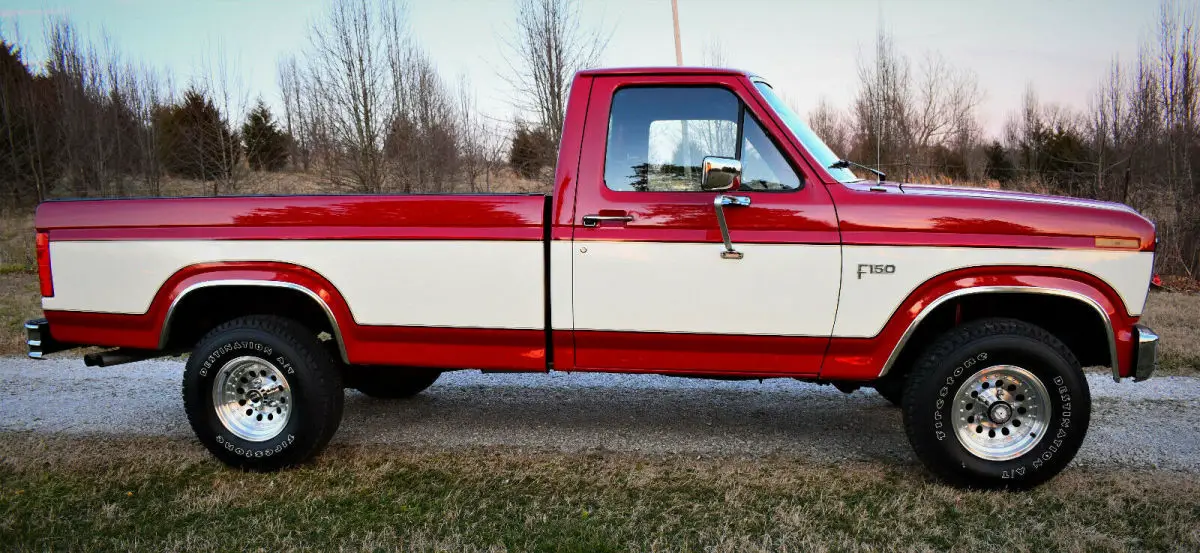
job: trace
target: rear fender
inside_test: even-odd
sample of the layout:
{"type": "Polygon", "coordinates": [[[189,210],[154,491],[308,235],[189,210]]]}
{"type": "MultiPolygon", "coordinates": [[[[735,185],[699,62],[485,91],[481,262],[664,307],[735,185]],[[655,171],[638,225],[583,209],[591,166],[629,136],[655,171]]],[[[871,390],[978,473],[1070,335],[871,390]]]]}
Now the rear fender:
{"type": "Polygon", "coordinates": [[[230,262],[192,265],[177,272],[161,287],[152,304],[150,312],[158,314],[154,319],[160,322],[158,348],[165,347],[170,331],[173,316],[177,307],[187,295],[201,289],[223,286],[255,286],[285,288],[303,293],[319,304],[329,320],[343,360],[348,360],[342,329],[353,323],[353,317],[343,297],[329,281],[311,269],[296,265],[276,262],[230,262]]]}

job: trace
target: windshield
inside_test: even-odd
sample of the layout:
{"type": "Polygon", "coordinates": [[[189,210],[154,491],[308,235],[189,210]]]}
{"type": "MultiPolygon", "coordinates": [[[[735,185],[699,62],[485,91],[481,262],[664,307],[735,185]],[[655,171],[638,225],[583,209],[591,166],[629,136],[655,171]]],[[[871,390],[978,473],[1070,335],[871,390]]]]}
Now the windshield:
{"type": "Polygon", "coordinates": [[[847,183],[861,180],[854,175],[848,168],[836,169],[829,169],[830,166],[840,159],[812,130],[773,90],[766,82],[756,81],[755,85],[771,107],[809,153],[839,182],[847,183]]]}

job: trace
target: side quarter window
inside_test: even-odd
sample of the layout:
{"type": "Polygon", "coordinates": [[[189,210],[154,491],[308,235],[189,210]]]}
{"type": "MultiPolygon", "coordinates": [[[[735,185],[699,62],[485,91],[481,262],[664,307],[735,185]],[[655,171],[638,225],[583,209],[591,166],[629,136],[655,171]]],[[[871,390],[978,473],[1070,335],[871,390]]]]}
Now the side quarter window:
{"type": "Polygon", "coordinates": [[[753,191],[788,191],[799,190],[802,186],[801,180],[784,156],[751,115],[747,114],[744,119],[744,140],[742,150],[743,173],[740,190],[753,191]]]}
{"type": "Polygon", "coordinates": [[[707,156],[735,157],[737,153],[740,102],[733,93],[722,88],[710,87],[647,87],[619,89],[614,95],[611,106],[605,165],[605,183],[608,188],[619,191],[700,191],[701,161],[707,156]]]}

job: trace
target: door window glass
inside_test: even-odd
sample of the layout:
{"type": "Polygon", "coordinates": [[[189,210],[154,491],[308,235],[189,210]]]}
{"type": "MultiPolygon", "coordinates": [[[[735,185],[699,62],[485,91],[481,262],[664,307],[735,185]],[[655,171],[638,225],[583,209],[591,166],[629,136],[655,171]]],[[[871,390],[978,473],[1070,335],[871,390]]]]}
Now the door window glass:
{"type": "Polygon", "coordinates": [[[792,191],[802,188],[802,180],[752,115],[739,113],[743,108],[736,96],[726,89],[714,87],[638,87],[621,89],[614,94],[610,115],[605,164],[605,183],[608,188],[619,191],[701,191],[702,159],[708,156],[740,158],[743,163],[742,191],[792,191]],[[742,133],[738,127],[739,119],[743,120],[742,133]],[[738,149],[739,134],[743,143],[738,149]]]}
{"type": "Polygon", "coordinates": [[[700,191],[701,161],[707,156],[737,157],[739,102],[733,93],[725,89],[712,87],[662,87],[658,88],[629,88],[618,90],[613,96],[605,163],[605,183],[609,189],[621,191],[700,191]]]}

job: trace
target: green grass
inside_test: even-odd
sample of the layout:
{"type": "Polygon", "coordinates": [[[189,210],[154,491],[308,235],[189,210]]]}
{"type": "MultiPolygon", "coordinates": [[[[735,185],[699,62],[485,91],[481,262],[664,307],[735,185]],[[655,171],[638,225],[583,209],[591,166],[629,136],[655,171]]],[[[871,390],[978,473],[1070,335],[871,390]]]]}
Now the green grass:
{"type": "Polygon", "coordinates": [[[556,551],[694,550],[792,550],[877,548],[987,550],[1002,548],[1049,550],[1200,549],[1200,487],[1193,475],[1153,472],[1123,473],[1070,470],[1041,489],[1026,493],[960,491],[931,482],[918,467],[849,463],[829,466],[781,456],[767,459],[654,457],[609,454],[575,455],[495,449],[448,451],[376,447],[333,447],[313,465],[273,474],[246,473],[223,468],[195,443],[154,438],[138,439],[40,437],[0,433],[0,549],[216,550],[365,549],[556,551]]]}

